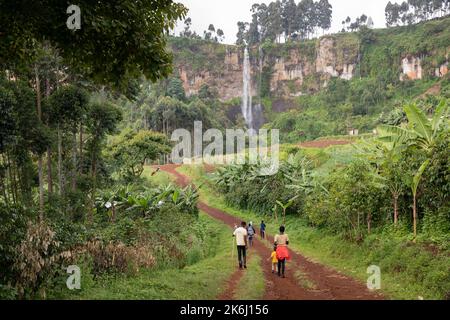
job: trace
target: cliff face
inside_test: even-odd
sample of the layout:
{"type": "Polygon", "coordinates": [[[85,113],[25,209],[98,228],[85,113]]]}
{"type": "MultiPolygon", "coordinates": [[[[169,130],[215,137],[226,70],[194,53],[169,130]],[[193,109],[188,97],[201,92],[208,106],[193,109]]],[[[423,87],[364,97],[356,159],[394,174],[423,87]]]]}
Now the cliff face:
{"type": "Polygon", "coordinates": [[[175,64],[187,95],[197,94],[203,84],[217,89],[221,100],[229,100],[236,97],[240,97],[242,93],[243,70],[242,64],[243,54],[237,51],[236,48],[228,47],[223,61],[216,61],[213,69],[207,69],[193,70],[189,63],[175,64]]]}
{"type": "MultiPolygon", "coordinates": [[[[350,80],[357,75],[363,52],[359,34],[347,33],[327,36],[314,40],[285,44],[265,44],[260,48],[251,48],[250,52],[252,69],[252,89],[254,96],[258,95],[263,86],[274,97],[287,98],[315,92],[325,87],[331,78],[350,80]]],[[[204,84],[215,88],[219,94],[220,99],[225,101],[242,96],[243,70],[243,47],[210,43],[198,40],[178,39],[172,45],[176,72],[183,82],[185,90],[188,95],[196,94],[204,84]]],[[[448,72],[448,54],[450,50],[450,40],[447,36],[450,18],[439,22],[436,33],[441,41],[427,53],[419,47],[420,54],[415,53],[411,48],[405,47],[402,41],[408,42],[407,36],[420,44],[422,40],[415,34],[410,34],[404,30],[405,37],[389,34],[390,29],[379,31],[379,41],[373,40],[372,49],[382,45],[386,48],[396,47],[388,66],[371,65],[372,70],[365,70],[367,74],[376,73],[378,68],[388,68],[397,72],[400,80],[419,80],[425,77],[444,77],[448,72]]],[[[427,25],[416,28],[428,32],[427,25]]]]}
{"type": "MultiPolygon", "coordinates": [[[[282,45],[275,45],[271,48],[259,50],[255,48],[251,49],[252,79],[252,87],[253,95],[257,94],[262,69],[268,70],[269,75],[270,91],[274,94],[280,96],[296,96],[306,93],[304,85],[306,80],[310,78],[316,79],[318,89],[324,86],[331,77],[339,77],[346,80],[352,79],[358,58],[358,42],[352,42],[349,47],[339,47],[337,41],[332,37],[321,38],[307,54],[302,45],[292,45],[287,49],[282,45]]],[[[227,100],[241,96],[242,92],[243,72],[243,49],[235,46],[225,46],[217,44],[225,52],[214,57],[210,56],[211,52],[200,52],[207,56],[208,64],[203,67],[193,68],[190,60],[177,58],[177,51],[174,50],[176,69],[184,85],[185,90],[188,95],[196,94],[200,89],[205,84],[218,90],[221,100],[227,100]]]]}

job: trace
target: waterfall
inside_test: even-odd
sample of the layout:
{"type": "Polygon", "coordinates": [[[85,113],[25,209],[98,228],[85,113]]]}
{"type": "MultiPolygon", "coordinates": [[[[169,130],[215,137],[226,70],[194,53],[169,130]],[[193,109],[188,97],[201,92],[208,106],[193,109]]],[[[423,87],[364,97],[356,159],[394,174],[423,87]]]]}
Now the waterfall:
{"type": "Polygon", "coordinates": [[[243,74],[243,86],[242,103],[241,107],[243,116],[245,120],[247,126],[249,130],[253,130],[254,128],[253,118],[252,101],[251,78],[251,67],[248,49],[246,46],[244,53],[243,74]]]}

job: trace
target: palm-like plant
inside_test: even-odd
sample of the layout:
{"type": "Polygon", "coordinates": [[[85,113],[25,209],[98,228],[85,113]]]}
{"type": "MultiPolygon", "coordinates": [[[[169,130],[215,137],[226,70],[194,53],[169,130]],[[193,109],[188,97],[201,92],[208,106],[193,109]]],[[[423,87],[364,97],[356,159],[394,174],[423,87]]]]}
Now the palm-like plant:
{"type": "Polygon", "coordinates": [[[407,105],[404,108],[409,124],[405,127],[385,126],[381,126],[377,129],[380,134],[380,141],[387,143],[393,148],[403,145],[415,146],[419,149],[424,151],[428,157],[422,164],[414,176],[410,185],[413,198],[413,218],[414,240],[417,236],[417,222],[418,218],[416,205],[418,188],[423,174],[427,168],[430,162],[430,156],[433,150],[436,140],[442,129],[448,128],[448,105],[446,100],[443,100],[436,109],[432,120],[428,119],[423,111],[414,104],[407,105]]]}

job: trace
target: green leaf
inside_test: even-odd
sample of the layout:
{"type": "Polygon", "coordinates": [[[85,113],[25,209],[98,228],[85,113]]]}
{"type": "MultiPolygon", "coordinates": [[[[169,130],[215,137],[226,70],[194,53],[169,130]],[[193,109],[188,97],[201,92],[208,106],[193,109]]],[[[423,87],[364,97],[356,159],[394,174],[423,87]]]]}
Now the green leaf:
{"type": "Polygon", "coordinates": [[[427,118],[423,111],[414,104],[411,104],[404,107],[404,110],[407,115],[410,124],[415,132],[420,136],[424,138],[431,143],[433,134],[432,129],[430,122],[427,118]]]}
{"type": "Polygon", "coordinates": [[[430,158],[423,163],[413,178],[412,189],[412,190],[414,197],[417,193],[417,190],[422,176],[424,172],[428,166],[430,162],[430,158]]]}
{"type": "Polygon", "coordinates": [[[382,125],[377,128],[378,131],[380,136],[378,140],[382,142],[395,144],[398,143],[403,143],[414,136],[414,132],[410,130],[396,126],[382,125]]]}
{"type": "Polygon", "coordinates": [[[432,123],[432,127],[434,135],[436,135],[442,121],[447,118],[448,110],[448,105],[446,101],[447,100],[442,100],[436,109],[433,118],[432,123]]]}

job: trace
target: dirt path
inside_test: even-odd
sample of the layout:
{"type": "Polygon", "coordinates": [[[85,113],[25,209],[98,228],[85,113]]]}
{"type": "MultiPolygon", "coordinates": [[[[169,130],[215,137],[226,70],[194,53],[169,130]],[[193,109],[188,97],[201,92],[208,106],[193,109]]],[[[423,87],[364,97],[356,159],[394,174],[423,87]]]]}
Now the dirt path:
{"type": "Polygon", "coordinates": [[[315,141],[312,141],[306,142],[299,144],[300,147],[307,148],[321,148],[319,149],[327,148],[331,146],[346,145],[353,143],[352,141],[348,140],[319,140],[315,141]]]}
{"type": "MultiPolygon", "coordinates": [[[[371,292],[362,284],[355,280],[323,265],[311,261],[299,254],[290,250],[292,259],[287,264],[287,278],[283,279],[271,273],[271,267],[268,258],[271,252],[270,243],[273,243],[273,236],[267,235],[268,242],[263,241],[258,238],[254,242],[254,246],[249,250],[255,250],[262,258],[263,269],[265,278],[265,292],[264,299],[271,300],[366,300],[384,299],[382,296],[371,292]],[[310,288],[305,285],[301,285],[300,281],[293,275],[296,270],[300,270],[307,278],[308,282],[312,283],[314,288],[310,288]]],[[[211,206],[199,201],[198,208],[212,217],[232,227],[240,223],[239,219],[211,206]]],[[[220,299],[229,299],[232,295],[244,271],[237,270],[232,276],[228,282],[228,287],[220,299]]],[[[181,186],[187,186],[190,182],[189,178],[176,171],[177,165],[167,165],[160,168],[176,177],[176,183],[181,186]]]]}

